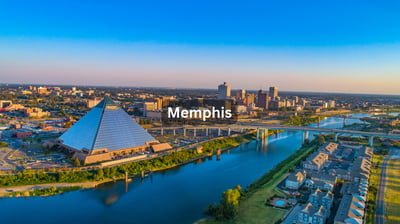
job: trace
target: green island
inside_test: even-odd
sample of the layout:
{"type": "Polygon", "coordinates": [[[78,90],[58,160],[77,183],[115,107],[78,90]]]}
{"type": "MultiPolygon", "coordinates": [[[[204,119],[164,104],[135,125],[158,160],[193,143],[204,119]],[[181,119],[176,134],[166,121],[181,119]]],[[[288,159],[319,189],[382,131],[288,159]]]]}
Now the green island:
{"type": "Polygon", "coordinates": [[[308,115],[291,115],[287,120],[281,123],[283,125],[289,125],[302,126],[314,123],[318,123],[317,122],[326,118],[326,116],[308,115]]]}

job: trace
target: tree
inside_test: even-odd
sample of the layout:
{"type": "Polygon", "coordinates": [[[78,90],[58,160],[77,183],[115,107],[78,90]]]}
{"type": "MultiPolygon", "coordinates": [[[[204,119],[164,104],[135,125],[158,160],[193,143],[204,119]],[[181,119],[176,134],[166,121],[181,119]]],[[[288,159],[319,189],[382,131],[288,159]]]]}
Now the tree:
{"type": "Polygon", "coordinates": [[[0,147],[7,147],[7,143],[5,142],[0,142],[0,147]]]}
{"type": "Polygon", "coordinates": [[[70,128],[72,126],[72,122],[65,122],[64,127],[65,128],[70,128]]]}
{"type": "Polygon", "coordinates": [[[95,177],[96,180],[102,180],[104,177],[104,173],[103,169],[98,169],[95,177]]]}
{"type": "Polygon", "coordinates": [[[324,136],[322,135],[317,135],[314,140],[315,142],[316,143],[321,146],[322,145],[326,142],[324,141],[326,141],[324,136]]]}

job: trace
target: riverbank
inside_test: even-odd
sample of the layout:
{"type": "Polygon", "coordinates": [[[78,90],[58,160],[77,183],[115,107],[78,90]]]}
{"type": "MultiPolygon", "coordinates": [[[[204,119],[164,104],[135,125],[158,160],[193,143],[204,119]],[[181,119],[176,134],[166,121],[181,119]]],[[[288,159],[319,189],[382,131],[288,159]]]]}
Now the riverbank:
{"type": "Polygon", "coordinates": [[[155,172],[162,171],[187,164],[204,158],[212,156],[217,153],[217,149],[221,149],[221,152],[231,149],[243,143],[251,141],[255,139],[255,134],[248,134],[241,136],[230,137],[224,138],[220,138],[201,144],[201,153],[196,149],[185,149],[181,151],[171,153],[164,156],[155,158],[112,167],[107,167],[102,169],[87,171],[66,172],[46,173],[45,172],[35,173],[27,171],[22,172],[17,175],[6,175],[0,176],[0,184],[4,186],[0,188],[0,197],[5,197],[30,194],[30,192],[47,189],[51,187],[62,188],[79,187],[75,190],[82,188],[92,188],[104,183],[124,179],[127,171],[130,178],[140,177],[142,171],[150,171],[155,172]],[[58,181],[56,180],[71,180],[69,181],[58,181]],[[25,178],[27,180],[24,185],[25,178]]]}
{"type": "Polygon", "coordinates": [[[214,223],[212,224],[221,223],[264,223],[266,219],[271,223],[275,223],[281,220],[288,210],[265,206],[266,200],[275,195],[284,196],[282,192],[276,190],[276,186],[289,175],[291,169],[293,168],[318,148],[318,144],[307,145],[302,147],[286,159],[281,162],[268,172],[248,186],[248,188],[244,191],[240,201],[238,214],[231,220],[225,220],[219,221],[212,217],[208,217],[198,221],[197,223],[205,224],[214,223]]]}
{"type": "Polygon", "coordinates": [[[39,196],[50,196],[58,194],[82,189],[93,188],[101,184],[112,181],[113,180],[105,180],[103,181],[90,182],[78,183],[60,183],[44,184],[28,185],[20,186],[4,187],[0,187],[0,197],[16,197],[39,196]]]}

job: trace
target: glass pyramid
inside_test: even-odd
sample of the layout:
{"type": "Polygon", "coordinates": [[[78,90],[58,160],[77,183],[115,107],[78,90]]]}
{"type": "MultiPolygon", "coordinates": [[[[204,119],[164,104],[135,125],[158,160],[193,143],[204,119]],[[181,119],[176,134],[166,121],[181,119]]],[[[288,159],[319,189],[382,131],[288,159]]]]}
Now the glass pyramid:
{"type": "Polygon", "coordinates": [[[102,149],[106,148],[110,151],[146,145],[146,142],[157,141],[145,130],[122,109],[108,97],[106,97],[59,138],[63,141],[63,144],[78,150],[85,148],[91,151],[97,149],[102,149]]]}

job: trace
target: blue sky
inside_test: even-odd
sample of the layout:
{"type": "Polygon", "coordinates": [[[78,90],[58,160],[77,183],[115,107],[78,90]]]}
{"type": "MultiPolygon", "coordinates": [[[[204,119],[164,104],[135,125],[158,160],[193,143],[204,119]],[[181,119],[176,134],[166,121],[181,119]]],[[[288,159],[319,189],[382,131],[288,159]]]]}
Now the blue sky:
{"type": "Polygon", "coordinates": [[[400,14],[400,4],[395,1],[251,1],[71,1],[0,1],[0,82],[21,83],[142,86],[214,88],[221,82],[226,81],[234,88],[257,89],[275,85],[284,90],[400,94],[400,14]]]}

